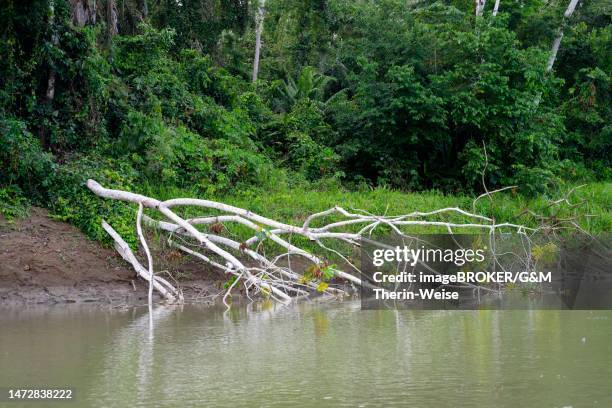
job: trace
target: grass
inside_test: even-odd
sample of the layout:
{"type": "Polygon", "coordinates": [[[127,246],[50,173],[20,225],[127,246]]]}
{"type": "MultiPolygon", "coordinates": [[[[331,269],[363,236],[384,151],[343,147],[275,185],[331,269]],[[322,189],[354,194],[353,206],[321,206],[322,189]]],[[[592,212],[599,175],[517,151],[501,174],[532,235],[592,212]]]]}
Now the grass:
{"type": "MultiPolygon", "coordinates": [[[[250,190],[231,195],[220,197],[219,201],[238,206],[280,221],[301,224],[308,215],[338,205],[348,210],[352,208],[365,210],[374,214],[400,215],[415,211],[429,211],[446,207],[459,207],[468,211],[472,210],[473,197],[462,195],[447,195],[437,192],[408,193],[381,188],[365,191],[354,192],[341,190],[337,188],[321,189],[309,191],[294,188],[276,191],[250,190]]],[[[566,218],[576,215],[578,223],[586,230],[593,233],[609,232],[612,228],[612,183],[591,183],[575,190],[568,200],[572,204],[583,203],[572,209],[566,203],[550,206],[551,202],[564,196],[571,189],[568,188],[554,196],[540,196],[536,198],[528,198],[509,192],[494,194],[491,202],[485,197],[478,201],[475,208],[476,213],[491,217],[500,222],[511,222],[528,226],[537,226],[538,222],[534,216],[524,212],[526,208],[537,214],[566,218]]],[[[463,217],[446,217],[447,220],[461,221],[463,217]]]]}

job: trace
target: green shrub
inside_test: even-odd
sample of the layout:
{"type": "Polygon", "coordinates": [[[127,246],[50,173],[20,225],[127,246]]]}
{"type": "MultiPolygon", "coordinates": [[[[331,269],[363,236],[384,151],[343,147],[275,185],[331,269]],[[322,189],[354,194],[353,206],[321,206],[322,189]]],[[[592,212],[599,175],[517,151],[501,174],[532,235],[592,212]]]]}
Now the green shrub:
{"type": "Polygon", "coordinates": [[[16,186],[24,194],[35,202],[41,202],[46,198],[56,166],[50,153],[44,152],[38,139],[28,131],[25,123],[11,118],[0,118],[0,186],[16,186]]]}
{"type": "Polygon", "coordinates": [[[261,128],[257,137],[257,141],[260,145],[267,146],[270,154],[283,162],[286,166],[295,171],[302,173],[307,179],[312,180],[333,176],[340,176],[339,165],[340,158],[333,148],[326,145],[333,139],[331,127],[325,122],[323,113],[316,102],[306,98],[302,98],[295,103],[290,112],[279,114],[277,118],[261,128]]]}
{"type": "Polygon", "coordinates": [[[311,137],[304,133],[300,132],[292,132],[287,135],[288,146],[289,144],[288,159],[290,164],[293,169],[302,173],[310,180],[316,180],[322,178],[336,175],[339,156],[329,147],[322,146],[313,141],[311,137]]]}
{"type": "Polygon", "coordinates": [[[256,151],[251,141],[248,147],[237,145],[226,139],[205,139],[182,126],[175,127],[166,125],[160,116],[152,116],[134,111],[129,113],[121,133],[120,141],[115,150],[115,157],[126,157],[134,168],[139,172],[143,181],[160,184],[173,185],[183,188],[194,188],[208,194],[229,189],[241,185],[263,185],[272,167],[270,160],[256,151]]]}
{"type": "Polygon", "coordinates": [[[0,214],[10,221],[14,218],[26,217],[29,203],[26,197],[24,197],[22,191],[16,186],[9,186],[7,187],[0,187],[0,214]]]}
{"type": "Polygon", "coordinates": [[[275,171],[273,164],[267,157],[253,150],[244,148],[240,148],[225,140],[214,140],[209,143],[212,158],[212,162],[214,174],[212,185],[207,190],[226,192],[230,190],[244,188],[248,186],[265,186],[272,187],[274,183],[274,177],[278,176],[278,171],[275,171]]]}
{"type": "Polygon", "coordinates": [[[205,94],[208,92],[212,82],[211,76],[209,72],[211,70],[212,64],[210,57],[192,49],[183,49],[180,54],[180,60],[182,67],[182,79],[187,84],[189,91],[195,94],[205,94]]]}
{"type": "Polygon", "coordinates": [[[163,171],[167,169],[173,169],[178,160],[175,150],[179,147],[174,128],[166,126],[160,115],[155,116],[132,110],[127,116],[120,134],[120,139],[115,149],[117,157],[127,155],[133,166],[142,173],[144,177],[157,180],[162,183],[175,181],[170,173],[163,171]]]}
{"type": "Polygon", "coordinates": [[[114,37],[114,58],[113,67],[117,70],[119,75],[123,77],[133,77],[145,75],[150,71],[167,64],[169,56],[169,52],[174,43],[175,31],[171,29],[167,29],[157,30],[146,24],[139,25],[140,34],[129,36],[118,36],[114,37]]]}
{"type": "Polygon", "coordinates": [[[79,228],[92,239],[106,242],[110,242],[110,238],[102,228],[101,221],[105,220],[134,248],[137,244],[137,239],[135,231],[135,218],[136,210],[133,204],[123,202],[115,200],[99,198],[86,187],[87,180],[91,178],[97,181],[105,187],[121,189],[132,191],[136,190],[134,182],[137,176],[136,171],[126,162],[117,160],[95,157],[80,157],[60,167],[51,190],[51,212],[59,220],[70,222],[79,228]]]}
{"type": "Polygon", "coordinates": [[[543,195],[552,190],[555,186],[559,185],[561,180],[550,170],[537,167],[527,167],[521,164],[517,164],[512,166],[514,173],[512,177],[507,180],[506,185],[514,184],[518,185],[521,192],[523,192],[526,196],[533,197],[537,195],[543,195]]]}

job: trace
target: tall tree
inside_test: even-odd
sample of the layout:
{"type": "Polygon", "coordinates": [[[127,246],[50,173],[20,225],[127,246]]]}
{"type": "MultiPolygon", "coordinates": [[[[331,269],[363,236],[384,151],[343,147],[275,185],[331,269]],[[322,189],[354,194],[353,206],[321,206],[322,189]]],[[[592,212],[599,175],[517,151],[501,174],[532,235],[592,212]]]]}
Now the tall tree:
{"type": "Polygon", "coordinates": [[[548,61],[547,68],[547,72],[551,71],[554,65],[558,52],[564,33],[564,29],[567,22],[574,12],[579,0],[571,0],[564,14],[563,20],[553,44],[550,56],[548,61]]]}
{"type": "Polygon", "coordinates": [[[108,32],[110,39],[118,33],[118,13],[115,0],[108,0],[107,7],[107,18],[108,32]]]}
{"type": "Polygon", "coordinates": [[[76,26],[80,27],[84,26],[88,24],[95,24],[97,15],[97,0],[70,0],[72,11],[73,18],[73,22],[76,26]]]}
{"type": "Polygon", "coordinates": [[[475,0],[476,6],[475,11],[475,15],[478,16],[482,15],[482,13],[485,7],[486,1],[487,0],[475,0]]]}
{"type": "MultiPolygon", "coordinates": [[[[44,101],[48,111],[52,110],[53,101],[55,96],[56,72],[55,66],[51,62],[47,78],[47,83],[44,101]]],[[[59,46],[59,36],[57,28],[56,19],[55,2],[54,0],[50,0],[48,6],[48,22],[49,30],[51,33],[51,42],[54,48],[59,46]]],[[[39,137],[41,144],[44,148],[49,148],[50,144],[48,133],[48,129],[44,126],[41,126],[39,130],[39,137]]]]}
{"type": "Polygon", "coordinates": [[[253,63],[253,68],[252,81],[256,82],[258,77],[261,43],[261,37],[264,25],[265,5],[265,0],[259,0],[257,13],[255,18],[256,28],[256,34],[255,53],[253,63]]]}
{"type": "Polygon", "coordinates": [[[145,0],[139,0],[139,8],[142,19],[145,20],[148,16],[148,8],[147,1],[145,0]]]}
{"type": "Polygon", "coordinates": [[[492,14],[494,16],[496,16],[498,12],[500,3],[500,0],[496,0],[494,6],[494,8],[492,14]]]}

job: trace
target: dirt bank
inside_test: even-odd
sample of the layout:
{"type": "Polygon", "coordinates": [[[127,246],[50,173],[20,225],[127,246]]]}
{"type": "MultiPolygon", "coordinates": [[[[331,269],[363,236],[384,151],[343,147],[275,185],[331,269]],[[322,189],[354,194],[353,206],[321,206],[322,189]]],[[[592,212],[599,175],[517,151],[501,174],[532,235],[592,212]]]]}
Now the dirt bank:
{"type": "MultiPolygon", "coordinates": [[[[112,248],[105,248],[97,243],[91,241],[73,226],[52,220],[45,209],[31,208],[28,217],[10,222],[0,217],[0,305],[30,304],[79,303],[100,303],[120,306],[146,303],[148,284],[136,276],[135,272],[118,256],[112,248]]],[[[186,298],[193,300],[204,299],[217,292],[222,285],[223,277],[210,271],[202,271],[201,265],[192,265],[183,263],[179,266],[184,278],[181,282],[186,298]]],[[[162,261],[155,270],[172,270],[177,267],[175,259],[174,264],[162,261]]]]}

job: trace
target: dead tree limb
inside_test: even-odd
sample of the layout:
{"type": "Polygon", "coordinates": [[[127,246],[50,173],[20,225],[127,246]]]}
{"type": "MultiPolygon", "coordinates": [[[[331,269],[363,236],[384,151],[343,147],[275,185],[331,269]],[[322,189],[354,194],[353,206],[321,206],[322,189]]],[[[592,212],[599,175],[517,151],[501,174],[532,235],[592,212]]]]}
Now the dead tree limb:
{"type": "MultiPolygon", "coordinates": [[[[380,216],[361,210],[347,210],[338,206],[307,216],[302,225],[293,225],[277,221],[238,207],[215,201],[190,198],[177,198],[164,201],[127,191],[108,189],[93,180],[88,180],[87,187],[100,197],[138,204],[137,225],[138,235],[149,262],[148,271],[140,264],[126,243],[107,223],[103,222],[103,227],[115,240],[117,250],[151,286],[168,299],[182,300],[181,293],[169,283],[154,275],[152,268],[152,259],[142,232],[141,222],[168,235],[168,243],[175,248],[222,271],[233,278],[224,297],[226,303],[230,291],[241,283],[249,296],[261,293],[283,302],[309,295],[316,291],[325,296],[345,295],[348,286],[372,285],[367,281],[362,279],[360,267],[350,260],[350,255],[337,248],[354,248],[360,245],[361,238],[368,238],[378,228],[385,226],[401,237],[407,237],[406,228],[414,227],[443,228],[452,233],[457,229],[485,233],[493,240],[496,232],[511,231],[527,236],[540,230],[513,223],[497,223],[493,218],[454,207],[443,208],[427,212],[415,211],[407,214],[390,216],[380,216]],[[291,236],[301,236],[317,244],[318,248],[343,260],[343,266],[330,265],[321,255],[307,250],[291,242],[291,236]],[[227,230],[224,225],[238,224],[254,234],[243,242],[221,234],[227,230]],[[315,271],[315,278],[292,268],[291,259],[296,257],[305,258],[315,271]],[[203,217],[183,218],[173,209],[184,206],[199,208],[204,212],[203,217]],[[264,240],[281,250],[271,257],[262,250],[264,240]],[[143,213],[145,208],[158,211],[166,220],[156,220],[143,213]],[[324,281],[321,277],[323,268],[337,279],[333,284],[324,281]],[[452,215],[465,221],[441,221],[439,216],[452,215]],[[342,243],[341,247],[331,248],[324,241],[333,241],[342,243]],[[199,228],[204,225],[208,225],[207,233],[199,228]],[[325,223],[325,219],[333,216],[335,220],[325,223]],[[351,273],[345,272],[344,267],[350,268],[351,273]]],[[[486,196],[503,190],[490,191],[486,196]]]]}

